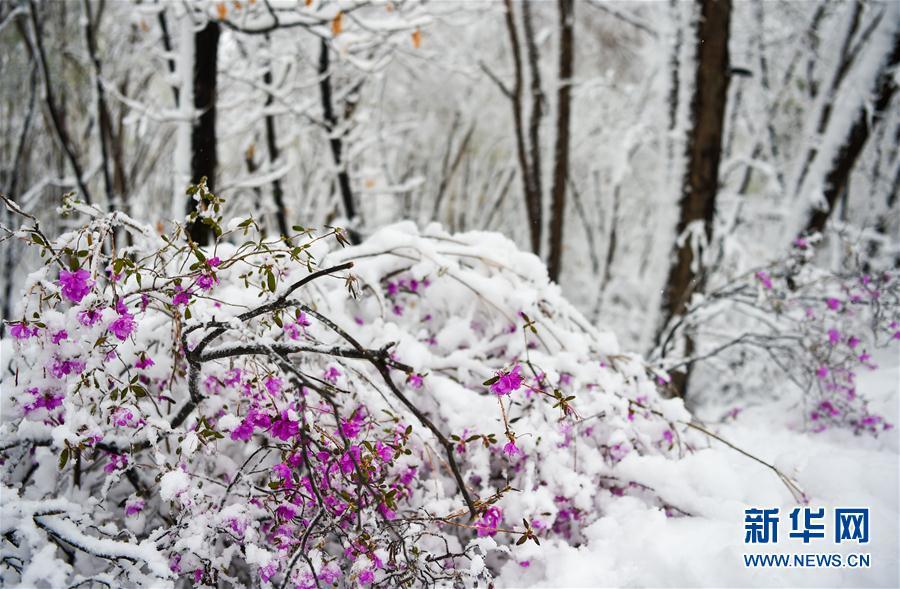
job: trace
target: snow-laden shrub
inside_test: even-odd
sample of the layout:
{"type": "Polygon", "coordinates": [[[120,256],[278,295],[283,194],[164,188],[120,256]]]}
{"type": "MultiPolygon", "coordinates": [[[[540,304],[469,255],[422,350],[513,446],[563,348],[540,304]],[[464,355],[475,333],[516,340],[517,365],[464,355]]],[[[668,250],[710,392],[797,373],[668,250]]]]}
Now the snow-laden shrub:
{"type": "MultiPolygon", "coordinates": [[[[621,495],[633,495],[675,514],[651,489],[616,477],[616,462],[648,455],[676,458],[689,447],[683,423],[689,418],[680,401],[661,399],[652,373],[639,358],[620,352],[614,336],[589,324],[564,298],[537,258],[495,233],[447,234],[434,224],[421,232],[409,222],[386,227],[358,246],[346,248],[340,228],[318,234],[297,226],[291,239],[262,238],[252,218],[222,226],[212,214],[204,218],[219,234],[213,247],[199,248],[180,229],[163,237],[118,213],[107,215],[68,201],[65,213],[91,216],[86,226],[51,240],[32,225],[16,234],[41,249],[45,264],[29,276],[17,317],[10,319],[2,388],[2,529],[0,576],[8,586],[225,586],[300,587],[482,584],[525,542],[551,537],[579,543],[580,531],[621,495]]],[[[212,213],[220,203],[201,186],[191,189],[212,213]]]]}
{"type": "Polygon", "coordinates": [[[885,417],[871,411],[865,393],[857,389],[858,374],[875,369],[874,352],[900,340],[900,281],[893,270],[873,267],[875,261],[845,236],[835,235],[844,254],[842,264],[834,269],[814,263],[816,242],[821,236],[798,238],[786,257],[752,270],[696,300],[685,317],[666,334],[660,349],[664,356],[683,332],[693,331],[701,345],[692,359],[680,359],[672,355],[660,364],[678,370],[688,362],[697,362],[700,381],[711,376],[717,384],[717,395],[723,391],[738,403],[758,401],[767,394],[782,397],[793,392],[799,393],[797,427],[817,433],[835,426],[873,435],[894,427],[885,417]]]}

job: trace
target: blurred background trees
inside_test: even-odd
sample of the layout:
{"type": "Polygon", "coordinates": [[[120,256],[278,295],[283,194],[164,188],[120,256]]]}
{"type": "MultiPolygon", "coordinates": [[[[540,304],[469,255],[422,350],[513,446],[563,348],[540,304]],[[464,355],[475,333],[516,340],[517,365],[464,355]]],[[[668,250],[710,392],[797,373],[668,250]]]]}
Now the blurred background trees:
{"type": "MultiPolygon", "coordinates": [[[[897,110],[898,5],[887,1],[733,3],[727,0],[651,3],[587,0],[471,2],[236,0],[42,2],[38,0],[1,0],[0,5],[0,187],[52,232],[65,230],[67,221],[55,213],[61,194],[74,190],[83,201],[164,225],[197,206],[184,195],[185,186],[203,177],[235,215],[253,214],[271,235],[285,234],[291,226],[344,225],[357,239],[396,219],[441,223],[453,231],[496,230],[543,258],[568,297],[596,322],[613,328],[631,349],[690,357],[701,355],[706,335],[682,332],[673,352],[657,348],[695,297],[787,252],[793,239],[806,232],[841,233],[862,248],[873,269],[897,266],[900,119],[897,110]]],[[[8,241],[2,261],[3,315],[9,318],[11,293],[20,278],[20,246],[8,241]]],[[[845,240],[825,239],[817,243],[816,263],[831,268],[846,258],[845,240]]],[[[197,224],[191,237],[200,244],[209,241],[209,228],[197,224]]]]}

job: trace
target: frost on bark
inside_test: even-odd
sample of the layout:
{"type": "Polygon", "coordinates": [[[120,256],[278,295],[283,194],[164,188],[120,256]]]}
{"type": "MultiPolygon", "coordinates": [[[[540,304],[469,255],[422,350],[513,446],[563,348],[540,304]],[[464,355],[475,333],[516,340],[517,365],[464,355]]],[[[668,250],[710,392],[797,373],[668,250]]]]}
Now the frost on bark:
{"type": "Polygon", "coordinates": [[[895,71],[900,61],[900,32],[895,32],[890,52],[880,68],[874,90],[874,95],[872,104],[863,103],[857,108],[853,121],[844,140],[824,176],[824,184],[823,199],[826,206],[812,211],[805,227],[805,233],[814,233],[823,231],[839,197],[846,191],[850,175],[872,132],[884,117],[897,90],[895,71]]]}
{"type": "MultiPolygon", "coordinates": [[[[684,313],[692,295],[703,288],[703,271],[700,260],[694,257],[702,252],[695,246],[697,241],[687,234],[699,223],[702,227],[702,238],[707,244],[711,241],[717,191],[728,83],[729,57],[728,49],[731,0],[699,0],[701,14],[697,31],[697,58],[695,80],[691,102],[692,125],[688,132],[687,143],[687,165],[679,208],[675,254],[666,283],[663,307],[663,325],[669,323],[671,319],[684,313]]],[[[680,393],[684,393],[690,365],[684,372],[672,383],[680,393]]],[[[692,343],[688,336],[686,343],[686,355],[690,355],[692,343]]]]}

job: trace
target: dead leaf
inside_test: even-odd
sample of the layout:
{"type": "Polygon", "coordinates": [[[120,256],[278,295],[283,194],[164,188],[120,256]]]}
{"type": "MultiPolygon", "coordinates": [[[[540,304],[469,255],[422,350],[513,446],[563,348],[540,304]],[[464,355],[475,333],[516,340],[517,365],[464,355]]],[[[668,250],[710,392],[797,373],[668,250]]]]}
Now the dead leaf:
{"type": "Polygon", "coordinates": [[[419,49],[421,45],[421,32],[419,28],[415,28],[417,29],[412,33],[412,43],[415,49],[419,49]]]}
{"type": "Polygon", "coordinates": [[[225,20],[227,16],[228,9],[224,2],[217,3],[216,9],[217,15],[219,20],[225,20]]]}
{"type": "Polygon", "coordinates": [[[343,28],[342,24],[343,14],[342,12],[338,12],[331,24],[332,35],[336,37],[342,32],[343,28]]]}

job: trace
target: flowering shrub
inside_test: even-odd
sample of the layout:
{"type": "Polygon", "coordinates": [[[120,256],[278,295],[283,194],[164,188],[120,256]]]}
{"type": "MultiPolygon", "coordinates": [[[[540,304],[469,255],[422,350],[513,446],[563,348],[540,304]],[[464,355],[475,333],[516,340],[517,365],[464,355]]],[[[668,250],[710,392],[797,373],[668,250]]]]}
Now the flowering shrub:
{"type": "Polygon", "coordinates": [[[222,203],[202,185],[190,188],[210,212],[204,219],[218,235],[210,247],[197,247],[179,226],[172,235],[159,235],[119,213],[109,215],[67,200],[66,213],[90,217],[85,226],[52,240],[32,225],[16,234],[40,248],[45,264],[28,278],[17,316],[9,320],[12,352],[4,369],[1,434],[3,535],[0,564],[3,583],[164,587],[173,585],[291,587],[428,585],[485,581],[506,560],[516,558],[516,545],[553,536],[577,544],[581,529],[621,495],[632,495],[676,513],[654,490],[617,476],[616,464],[650,455],[675,458],[692,446],[681,401],[660,398],[651,372],[638,358],[621,353],[613,336],[592,326],[564,300],[539,261],[496,234],[448,235],[434,225],[421,233],[411,224],[390,225],[357,247],[346,247],[340,228],[317,234],[300,226],[284,239],[265,239],[252,218],[224,225],[215,214],[222,203]]]}
{"type": "MultiPolygon", "coordinates": [[[[671,332],[662,347],[664,351],[678,329],[701,328],[706,344],[691,361],[708,360],[729,370],[716,370],[716,380],[721,383],[733,374],[738,382],[750,383],[758,390],[772,390],[783,396],[788,382],[802,393],[800,407],[803,427],[816,433],[837,426],[874,435],[893,427],[883,416],[871,412],[866,397],[857,388],[857,377],[861,372],[877,369],[872,355],[875,350],[900,341],[900,281],[893,272],[865,269],[858,255],[849,255],[839,270],[827,270],[813,263],[813,238],[797,238],[788,256],[763,268],[757,269],[716,290],[695,304],[684,323],[671,332]],[[765,363],[745,363],[744,359],[762,354],[769,360],[765,363]]],[[[685,360],[670,360],[670,367],[684,366],[685,360]]],[[[843,243],[842,247],[852,252],[853,244],[843,243]]],[[[742,390],[742,398],[752,391],[742,390]]]]}

